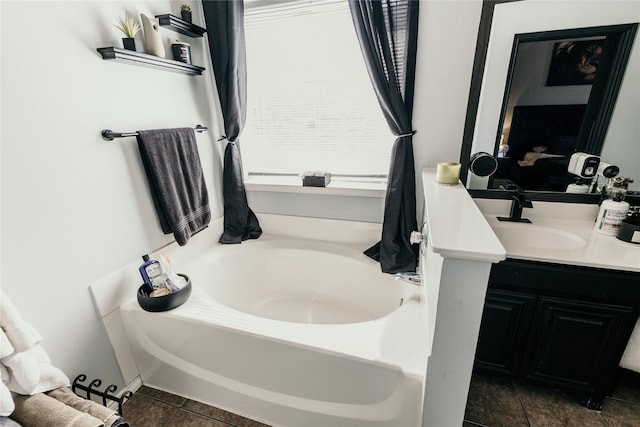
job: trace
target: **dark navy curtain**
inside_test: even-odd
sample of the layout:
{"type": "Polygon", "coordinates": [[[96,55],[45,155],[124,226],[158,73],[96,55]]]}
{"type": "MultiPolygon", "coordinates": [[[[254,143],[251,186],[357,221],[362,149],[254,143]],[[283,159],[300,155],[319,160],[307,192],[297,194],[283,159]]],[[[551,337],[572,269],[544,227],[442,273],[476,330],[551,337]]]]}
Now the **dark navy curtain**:
{"type": "Polygon", "coordinates": [[[415,170],[412,143],[413,128],[411,123],[413,104],[418,21],[418,0],[350,0],[349,4],[355,28],[371,81],[382,110],[392,132],[397,137],[393,146],[385,200],[383,227],[381,241],[365,251],[366,255],[380,262],[382,271],[388,273],[415,271],[417,264],[417,247],[412,246],[409,241],[410,233],[416,229],[415,170]]]}
{"type": "Polygon", "coordinates": [[[224,156],[223,188],[224,208],[224,231],[219,240],[220,243],[240,243],[244,240],[257,238],[263,233],[254,212],[248,206],[243,178],[242,168],[237,140],[246,122],[246,60],[244,26],[244,6],[242,0],[226,1],[213,1],[203,0],[202,2],[213,68],[221,106],[227,143],[224,156]]]}

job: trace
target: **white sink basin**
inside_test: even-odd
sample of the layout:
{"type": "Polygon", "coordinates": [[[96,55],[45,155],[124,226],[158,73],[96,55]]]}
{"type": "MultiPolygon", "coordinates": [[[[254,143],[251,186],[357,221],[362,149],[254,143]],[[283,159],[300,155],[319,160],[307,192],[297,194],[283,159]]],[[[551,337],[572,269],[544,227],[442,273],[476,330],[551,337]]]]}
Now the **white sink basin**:
{"type": "Polygon", "coordinates": [[[508,223],[504,222],[492,226],[495,233],[507,251],[518,251],[518,249],[525,249],[564,250],[581,248],[586,244],[585,240],[575,234],[563,231],[558,229],[524,223],[508,223]]]}

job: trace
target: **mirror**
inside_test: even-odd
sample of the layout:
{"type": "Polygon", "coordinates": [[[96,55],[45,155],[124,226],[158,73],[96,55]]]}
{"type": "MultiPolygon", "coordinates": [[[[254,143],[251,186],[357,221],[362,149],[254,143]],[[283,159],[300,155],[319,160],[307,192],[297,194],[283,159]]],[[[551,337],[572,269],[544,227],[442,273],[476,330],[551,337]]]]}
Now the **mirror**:
{"type": "MultiPolygon", "coordinates": [[[[570,4],[549,2],[484,2],[469,103],[461,153],[462,172],[461,177],[474,196],[482,195],[482,191],[509,187],[514,184],[541,199],[561,200],[573,196],[565,193],[568,185],[577,179],[567,169],[571,153],[582,152],[601,156],[603,162],[611,163],[618,162],[622,175],[640,180],[640,142],[629,136],[621,139],[624,129],[614,129],[611,125],[620,127],[622,121],[613,115],[620,90],[633,88],[633,83],[622,86],[638,23],[627,22],[640,19],[637,12],[621,10],[602,19],[588,1],[570,4]],[[498,156],[499,169],[491,178],[478,177],[468,172],[469,157],[480,150],[498,156]],[[534,16],[548,17],[538,20],[534,16]],[[591,26],[576,26],[584,23],[591,26]]],[[[628,92],[617,112],[620,117],[639,107],[637,101],[630,102],[628,92]]],[[[637,72],[627,79],[638,79],[637,72]]],[[[636,46],[634,61],[638,55],[636,46]]]]}

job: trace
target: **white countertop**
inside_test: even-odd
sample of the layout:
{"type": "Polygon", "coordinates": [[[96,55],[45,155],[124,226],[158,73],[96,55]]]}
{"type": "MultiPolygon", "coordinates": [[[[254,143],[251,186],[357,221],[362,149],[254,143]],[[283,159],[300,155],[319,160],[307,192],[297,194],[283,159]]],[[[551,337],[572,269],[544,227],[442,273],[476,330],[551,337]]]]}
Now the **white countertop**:
{"type": "MultiPolygon", "coordinates": [[[[584,240],[585,244],[581,247],[568,249],[538,248],[529,246],[505,245],[509,258],[619,270],[640,272],[640,245],[622,241],[613,236],[602,235],[593,231],[595,220],[598,210],[598,205],[585,205],[562,203],[538,202],[533,201],[533,208],[523,210],[523,217],[531,219],[533,227],[546,227],[575,235],[584,240]]],[[[508,216],[510,201],[500,200],[474,199],[484,214],[488,223],[493,227],[503,224],[496,219],[497,215],[508,216]]],[[[517,226],[526,227],[530,224],[519,224],[517,226]]]]}
{"type": "Polygon", "coordinates": [[[424,168],[422,174],[426,207],[426,214],[429,232],[429,241],[433,250],[445,258],[451,258],[490,262],[495,263],[505,259],[506,255],[505,249],[487,222],[484,216],[462,184],[452,185],[439,184],[435,181],[436,173],[436,168],[424,168]]]}

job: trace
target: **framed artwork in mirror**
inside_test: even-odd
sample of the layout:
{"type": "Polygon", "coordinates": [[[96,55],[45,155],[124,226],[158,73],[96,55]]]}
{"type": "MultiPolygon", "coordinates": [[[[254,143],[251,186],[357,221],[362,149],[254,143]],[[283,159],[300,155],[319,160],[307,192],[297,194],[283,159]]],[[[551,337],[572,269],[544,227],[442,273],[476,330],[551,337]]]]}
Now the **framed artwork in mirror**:
{"type": "Polygon", "coordinates": [[[554,44],[552,56],[546,86],[590,85],[594,82],[599,65],[604,45],[604,39],[596,40],[569,40],[557,42],[554,44]]]}

